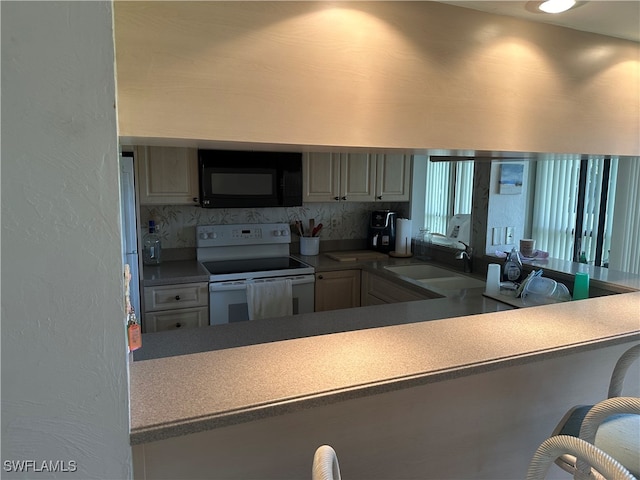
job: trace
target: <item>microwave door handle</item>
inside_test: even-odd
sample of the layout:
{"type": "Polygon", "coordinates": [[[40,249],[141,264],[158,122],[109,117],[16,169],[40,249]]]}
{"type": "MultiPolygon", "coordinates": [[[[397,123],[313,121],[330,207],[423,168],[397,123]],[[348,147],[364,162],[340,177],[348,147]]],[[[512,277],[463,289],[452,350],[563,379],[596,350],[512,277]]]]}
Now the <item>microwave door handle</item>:
{"type": "Polygon", "coordinates": [[[283,204],[285,196],[286,188],[285,189],[286,183],[284,182],[286,182],[284,173],[280,170],[278,170],[279,182],[278,181],[279,186],[277,194],[278,196],[278,202],[279,204],[283,204]]]}

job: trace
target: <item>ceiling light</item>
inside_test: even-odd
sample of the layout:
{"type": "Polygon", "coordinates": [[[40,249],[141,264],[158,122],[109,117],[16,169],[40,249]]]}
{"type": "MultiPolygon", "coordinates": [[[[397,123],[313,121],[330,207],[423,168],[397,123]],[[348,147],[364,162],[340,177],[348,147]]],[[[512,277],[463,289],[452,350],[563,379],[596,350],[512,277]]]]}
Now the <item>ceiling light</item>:
{"type": "Polygon", "coordinates": [[[539,5],[539,9],[547,13],[560,13],[568,10],[575,6],[576,2],[575,0],[547,0],[539,5]]]}

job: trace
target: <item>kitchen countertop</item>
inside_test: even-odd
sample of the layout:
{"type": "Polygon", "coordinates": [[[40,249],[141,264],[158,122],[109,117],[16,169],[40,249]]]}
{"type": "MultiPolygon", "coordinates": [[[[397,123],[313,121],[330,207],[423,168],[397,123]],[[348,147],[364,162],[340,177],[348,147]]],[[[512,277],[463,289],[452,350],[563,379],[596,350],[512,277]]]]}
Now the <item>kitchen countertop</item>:
{"type": "MultiPolygon", "coordinates": [[[[135,352],[130,368],[131,388],[131,444],[139,444],[267,417],[319,405],[452,378],[640,339],[640,291],[559,304],[518,310],[482,296],[482,288],[474,288],[443,298],[293,316],[173,332],[161,332],[143,335],[143,348],[135,352]]],[[[321,254],[316,257],[298,256],[321,271],[358,268],[391,277],[399,277],[383,267],[388,264],[411,264],[415,259],[392,259],[388,261],[359,263],[334,261],[321,254]]],[[[155,282],[179,283],[169,279],[183,268],[195,274],[188,279],[200,278],[198,268],[172,265],[168,262],[157,268],[155,282]]],[[[407,284],[419,288],[414,280],[404,279],[407,284]]]]}
{"type": "Polygon", "coordinates": [[[201,263],[194,259],[194,260],[165,261],[156,266],[145,265],[143,268],[143,286],[155,286],[173,284],[208,282],[210,276],[201,263]]]}
{"type": "MultiPolygon", "coordinates": [[[[640,340],[640,291],[553,305],[374,328],[279,341],[134,362],[130,366],[131,444],[140,444],[268,417],[311,407],[474,374],[622,343],[640,340]]],[[[403,316],[408,307],[421,305],[425,302],[409,302],[354,310],[382,311],[391,316],[403,316]]],[[[351,317],[352,309],[334,312],[343,319],[351,317]]]]}
{"type": "MultiPolygon", "coordinates": [[[[189,260],[180,260],[164,261],[157,266],[143,265],[143,286],[152,286],[199,282],[207,282],[210,276],[201,263],[194,259],[189,260]]],[[[362,268],[363,262],[341,262],[328,258],[323,254],[316,256],[307,256],[296,254],[291,255],[299,259],[305,263],[315,267],[316,271],[321,271],[345,269],[362,268]]]]}
{"type": "MultiPolygon", "coordinates": [[[[242,322],[197,328],[143,334],[143,348],[134,352],[134,360],[143,360],[202,352],[269,342],[358,330],[476,314],[509,310],[515,307],[482,296],[483,288],[460,289],[456,292],[431,290],[437,294],[448,296],[426,300],[295,315],[252,322],[242,322]]],[[[323,255],[313,256],[293,255],[316,268],[316,272],[331,271],[343,269],[362,269],[401,283],[404,287],[424,294],[425,287],[415,280],[397,275],[384,268],[389,265],[405,265],[413,263],[424,263],[412,258],[397,259],[391,258],[382,261],[364,262],[339,262],[323,255]]],[[[155,278],[153,282],[179,283],[169,273],[179,271],[187,266],[163,271],[166,276],[155,278]]],[[[454,275],[462,272],[451,270],[454,275]]]]}

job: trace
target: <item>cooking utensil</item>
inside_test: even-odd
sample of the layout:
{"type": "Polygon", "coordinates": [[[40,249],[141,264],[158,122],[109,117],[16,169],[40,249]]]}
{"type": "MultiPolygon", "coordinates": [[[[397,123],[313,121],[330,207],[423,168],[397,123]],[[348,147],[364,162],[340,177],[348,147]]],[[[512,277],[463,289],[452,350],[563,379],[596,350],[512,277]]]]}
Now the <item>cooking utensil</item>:
{"type": "Polygon", "coordinates": [[[301,221],[297,220],[296,219],[295,224],[296,228],[298,232],[299,236],[303,237],[303,231],[301,221]]]}
{"type": "Polygon", "coordinates": [[[323,227],[323,224],[321,223],[314,228],[313,228],[311,236],[314,237],[318,236],[320,232],[320,231],[323,227]]]}
{"type": "MultiPolygon", "coordinates": [[[[308,223],[309,223],[309,231],[312,232],[314,232],[313,231],[315,227],[315,219],[311,218],[308,223]]],[[[311,236],[315,236],[312,234],[311,234],[311,236]]]]}

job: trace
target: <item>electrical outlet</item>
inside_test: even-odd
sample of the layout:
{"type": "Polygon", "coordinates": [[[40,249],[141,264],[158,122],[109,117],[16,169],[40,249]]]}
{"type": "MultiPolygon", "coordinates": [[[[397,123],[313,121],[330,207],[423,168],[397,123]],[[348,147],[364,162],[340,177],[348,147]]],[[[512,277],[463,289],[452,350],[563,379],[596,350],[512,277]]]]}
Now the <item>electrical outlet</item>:
{"type": "Polygon", "coordinates": [[[506,227],[505,232],[506,233],[505,238],[505,244],[509,244],[510,245],[515,243],[515,227],[511,226],[512,227],[506,227]]]}
{"type": "Polygon", "coordinates": [[[338,228],[340,224],[340,219],[338,218],[332,218],[331,221],[331,227],[334,228],[338,228]]]}

